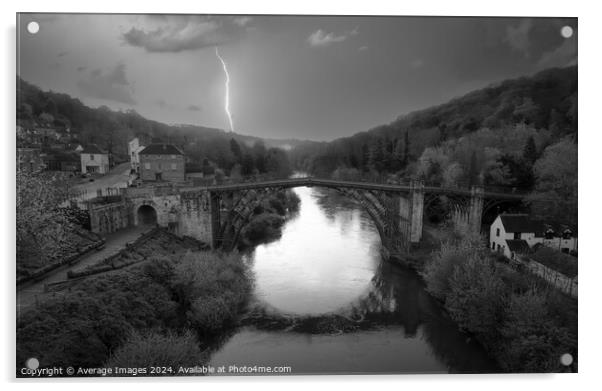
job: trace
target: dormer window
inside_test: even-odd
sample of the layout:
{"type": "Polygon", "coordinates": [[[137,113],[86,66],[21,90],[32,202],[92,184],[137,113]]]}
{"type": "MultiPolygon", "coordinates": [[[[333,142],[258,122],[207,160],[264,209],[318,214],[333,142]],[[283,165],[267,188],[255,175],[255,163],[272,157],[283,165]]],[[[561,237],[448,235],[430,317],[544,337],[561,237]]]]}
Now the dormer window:
{"type": "Polygon", "coordinates": [[[94,160],[94,155],[92,154],[90,154],[90,160],[94,160]]]}
{"type": "Polygon", "coordinates": [[[571,239],[572,235],[572,231],[567,229],[568,230],[563,231],[562,238],[565,239],[571,239]]]}
{"type": "Polygon", "coordinates": [[[516,240],[520,240],[521,238],[521,233],[519,232],[515,232],[514,235],[514,239],[516,240]]]}
{"type": "Polygon", "coordinates": [[[554,231],[550,229],[548,229],[547,231],[546,229],[545,235],[545,239],[553,239],[554,235],[554,231]]]}

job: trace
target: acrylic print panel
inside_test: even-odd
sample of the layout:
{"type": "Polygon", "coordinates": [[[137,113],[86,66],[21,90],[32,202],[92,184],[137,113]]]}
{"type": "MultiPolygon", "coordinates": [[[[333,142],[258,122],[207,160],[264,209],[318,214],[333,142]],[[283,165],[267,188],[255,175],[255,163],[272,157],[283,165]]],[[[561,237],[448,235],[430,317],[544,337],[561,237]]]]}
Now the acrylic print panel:
{"type": "Polygon", "coordinates": [[[23,14],[17,14],[17,290],[16,377],[144,376],[572,372],[577,370],[577,19],[542,18],[242,15],[23,14]]]}

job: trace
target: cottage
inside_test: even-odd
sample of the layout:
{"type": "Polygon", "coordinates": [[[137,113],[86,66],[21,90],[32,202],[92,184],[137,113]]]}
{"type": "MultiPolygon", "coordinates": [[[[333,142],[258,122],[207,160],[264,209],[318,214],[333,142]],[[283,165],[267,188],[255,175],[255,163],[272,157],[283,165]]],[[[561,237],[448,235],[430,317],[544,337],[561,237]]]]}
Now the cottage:
{"type": "Polygon", "coordinates": [[[97,145],[92,144],[87,146],[82,150],[80,155],[81,165],[81,173],[94,173],[105,174],[109,172],[109,154],[101,149],[97,145]]]}
{"type": "Polygon", "coordinates": [[[555,229],[550,225],[536,220],[532,220],[527,214],[500,214],[494,221],[490,228],[490,250],[502,253],[508,258],[513,259],[518,255],[524,254],[528,253],[533,246],[537,244],[542,244],[546,246],[556,248],[561,251],[567,253],[573,251],[577,252],[577,239],[570,228],[564,227],[560,230],[555,229]]]}
{"type": "Polygon", "coordinates": [[[160,181],[181,182],[185,182],[185,158],[183,153],[175,145],[158,143],[149,145],[139,152],[140,164],[140,178],[144,181],[160,181]]]}

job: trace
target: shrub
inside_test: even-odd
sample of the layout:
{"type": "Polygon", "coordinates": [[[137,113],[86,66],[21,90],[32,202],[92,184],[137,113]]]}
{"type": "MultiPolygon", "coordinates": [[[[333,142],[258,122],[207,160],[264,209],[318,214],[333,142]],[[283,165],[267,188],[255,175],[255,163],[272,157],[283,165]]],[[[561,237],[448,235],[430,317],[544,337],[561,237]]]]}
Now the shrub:
{"type": "Polygon", "coordinates": [[[477,256],[482,253],[480,242],[480,237],[463,236],[460,240],[454,241],[448,241],[442,244],[440,249],[429,261],[426,265],[422,273],[424,279],[427,285],[427,289],[431,294],[440,299],[444,299],[449,292],[449,281],[455,267],[460,265],[468,260],[471,256],[477,256]]]}
{"type": "Polygon", "coordinates": [[[171,294],[167,288],[142,275],[137,270],[129,270],[90,278],[75,286],[63,296],[48,300],[41,307],[24,312],[19,318],[17,326],[17,356],[20,363],[29,357],[37,357],[43,367],[67,365],[96,366],[101,364],[106,358],[109,352],[121,344],[125,335],[131,330],[168,326],[175,321],[177,305],[171,298],[171,294]]]}
{"type": "Polygon", "coordinates": [[[568,329],[558,324],[549,314],[546,293],[538,290],[531,290],[521,294],[515,294],[511,295],[504,312],[504,321],[501,328],[501,333],[506,342],[499,345],[501,350],[500,355],[502,364],[506,370],[514,372],[549,372],[561,370],[559,359],[562,354],[569,352],[574,353],[571,347],[576,345],[576,341],[572,337],[568,329]]]}
{"type": "Polygon", "coordinates": [[[451,315],[461,328],[474,333],[485,343],[495,343],[497,336],[497,331],[502,315],[505,287],[493,264],[488,259],[473,256],[465,262],[455,268],[449,281],[450,291],[444,303],[451,315]]]}
{"type": "Polygon", "coordinates": [[[126,342],[112,354],[105,366],[110,367],[132,368],[147,367],[171,367],[175,370],[181,366],[189,367],[199,365],[203,359],[203,354],[199,347],[199,342],[195,336],[189,331],[180,335],[173,333],[162,334],[156,331],[149,331],[145,332],[132,332],[128,337],[126,342]]]}
{"type": "Polygon", "coordinates": [[[279,230],[283,223],[283,218],[277,214],[269,213],[264,213],[253,218],[244,228],[242,232],[242,237],[247,244],[256,244],[270,240],[279,236],[280,232],[279,230]]]}
{"type": "Polygon", "coordinates": [[[440,251],[427,263],[424,269],[423,274],[428,290],[431,294],[440,299],[444,299],[449,292],[449,281],[455,267],[467,260],[468,253],[448,243],[444,243],[441,247],[440,251]]]}
{"type": "Polygon", "coordinates": [[[205,333],[214,333],[234,318],[239,308],[246,300],[250,285],[246,270],[241,258],[238,254],[194,253],[196,254],[188,254],[176,265],[170,285],[182,306],[189,324],[200,332],[205,333]]]}

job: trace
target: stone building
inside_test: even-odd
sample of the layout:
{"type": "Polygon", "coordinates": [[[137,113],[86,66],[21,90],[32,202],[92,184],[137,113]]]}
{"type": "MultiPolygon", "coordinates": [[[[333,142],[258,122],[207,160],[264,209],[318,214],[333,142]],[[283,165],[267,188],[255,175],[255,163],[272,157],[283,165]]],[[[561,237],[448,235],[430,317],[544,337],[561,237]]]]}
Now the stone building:
{"type": "Polygon", "coordinates": [[[94,173],[105,174],[109,172],[109,154],[101,149],[96,145],[92,144],[92,145],[87,146],[82,150],[80,155],[81,165],[81,173],[94,173]]]}
{"type": "Polygon", "coordinates": [[[139,152],[140,162],[140,179],[144,181],[158,181],[181,182],[185,182],[185,157],[182,151],[173,145],[169,144],[157,143],[148,146],[139,152]]]}

